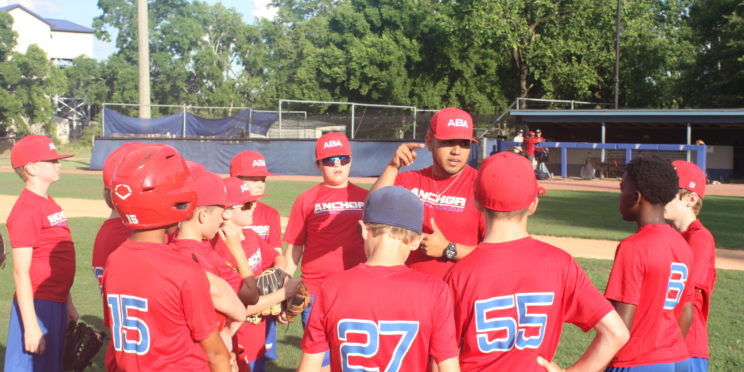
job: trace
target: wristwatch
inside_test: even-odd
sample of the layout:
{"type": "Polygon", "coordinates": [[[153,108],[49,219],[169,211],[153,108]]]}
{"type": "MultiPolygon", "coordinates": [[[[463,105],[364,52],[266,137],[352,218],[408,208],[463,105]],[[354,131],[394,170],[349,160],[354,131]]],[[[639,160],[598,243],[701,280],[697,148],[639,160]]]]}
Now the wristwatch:
{"type": "Polygon", "coordinates": [[[456,243],[450,241],[444,251],[444,255],[447,260],[452,260],[456,257],[457,253],[457,248],[456,243]]]}

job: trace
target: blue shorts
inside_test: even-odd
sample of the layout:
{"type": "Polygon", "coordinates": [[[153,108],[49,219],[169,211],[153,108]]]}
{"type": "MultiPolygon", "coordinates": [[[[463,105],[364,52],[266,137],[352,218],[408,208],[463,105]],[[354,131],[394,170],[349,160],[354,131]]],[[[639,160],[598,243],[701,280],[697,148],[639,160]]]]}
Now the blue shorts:
{"type": "Polygon", "coordinates": [[[679,362],[673,363],[668,363],[647,365],[631,367],[608,367],[605,372],[689,372],[689,360],[684,360],[679,362]]]}
{"type": "Polygon", "coordinates": [[[42,332],[45,338],[45,352],[40,355],[29,354],[24,349],[24,332],[17,301],[14,297],[10,318],[4,368],[4,372],[23,372],[27,371],[40,372],[61,372],[63,368],[63,356],[65,333],[67,325],[67,311],[66,304],[52,301],[35,299],[34,304],[36,315],[42,332]]]}
{"type": "Polygon", "coordinates": [[[706,358],[690,358],[689,361],[689,372],[707,372],[708,370],[708,364],[709,360],[706,358]]]}
{"type": "Polygon", "coordinates": [[[264,355],[251,365],[251,372],[266,372],[265,363],[270,360],[276,360],[277,358],[276,324],[274,317],[265,318],[266,328],[265,346],[266,350],[264,355]]]}
{"type": "MultiPolygon", "coordinates": [[[[311,295],[311,299],[308,307],[303,311],[302,316],[302,321],[303,329],[305,329],[309,319],[314,301],[315,295],[311,295]]],[[[325,367],[330,365],[330,352],[326,351],[323,358],[322,367],[325,367]]]]}

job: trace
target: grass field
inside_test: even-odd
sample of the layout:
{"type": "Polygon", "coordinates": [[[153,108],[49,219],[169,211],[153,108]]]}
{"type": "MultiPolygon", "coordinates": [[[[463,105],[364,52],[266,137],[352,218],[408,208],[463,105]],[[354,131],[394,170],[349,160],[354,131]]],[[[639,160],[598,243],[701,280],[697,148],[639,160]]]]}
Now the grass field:
{"type": "MultiPolygon", "coordinates": [[[[540,208],[530,223],[530,232],[539,234],[613,239],[620,239],[632,233],[633,225],[621,221],[616,211],[616,193],[553,191],[541,198],[540,208]]],[[[744,370],[744,317],[741,310],[744,305],[744,298],[741,294],[740,283],[744,282],[744,271],[719,270],[719,280],[714,294],[710,323],[711,351],[711,371],[731,371],[744,370]]],[[[95,234],[102,221],[96,218],[71,218],[70,223],[77,250],[77,271],[72,293],[78,310],[85,321],[100,327],[102,306],[96,282],[90,268],[91,251],[95,234]]],[[[744,235],[739,226],[739,212],[744,206],[744,198],[707,197],[702,218],[711,229],[721,245],[744,249],[744,235]]],[[[99,198],[101,190],[100,175],[81,175],[65,174],[61,182],[52,187],[50,193],[57,197],[99,198]]],[[[283,326],[278,330],[279,346],[279,360],[270,370],[289,371],[296,367],[300,356],[298,346],[302,332],[297,321],[286,330],[283,326]]],[[[270,195],[264,200],[286,216],[295,197],[314,183],[307,182],[282,182],[270,181],[268,187],[270,195]]],[[[577,327],[567,326],[555,359],[565,367],[578,358],[591,340],[592,334],[584,334],[577,327]]],[[[10,303],[13,291],[12,261],[0,273],[0,361],[4,358],[10,303]]],[[[603,291],[611,266],[611,261],[578,259],[595,285],[603,291]]],[[[0,194],[16,194],[22,186],[14,173],[0,173],[0,194]]],[[[95,370],[101,370],[102,352],[96,359],[95,370]]],[[[0,230],[7,238],[5,226],[0,224],[0,230]]]]}

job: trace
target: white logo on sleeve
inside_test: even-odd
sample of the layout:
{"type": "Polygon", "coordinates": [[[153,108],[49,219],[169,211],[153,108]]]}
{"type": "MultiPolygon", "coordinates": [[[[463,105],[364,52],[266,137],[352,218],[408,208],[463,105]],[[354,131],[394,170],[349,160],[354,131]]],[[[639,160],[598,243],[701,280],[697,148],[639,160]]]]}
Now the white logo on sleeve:
{"type": "Polygon", "coordinates": [[[48,221],[51,226],[53,226],[65,223],[67,220],[66,215],[65,217],[64,211],[61,211],[47,216],[48,221]]]}
{"type": "Polygon", "coordinates": [[[324,149],[336,147],[341,147],[343,146],[340,140],[331,140],[324,143],[324,149]]]}
{"type": "Polygon", "coordinates": [[[447,125],[449,127],[461,127],[468,128],[468,124],[467,120],[463,119],[450,119],[447,125]]]}
{"type": "Polygon", "coordinates": [[[253,160],[252,168],[253,167],[265,167],[266,165],[264,160],[260,159],[255,159],[257,160],[253,160]]]}

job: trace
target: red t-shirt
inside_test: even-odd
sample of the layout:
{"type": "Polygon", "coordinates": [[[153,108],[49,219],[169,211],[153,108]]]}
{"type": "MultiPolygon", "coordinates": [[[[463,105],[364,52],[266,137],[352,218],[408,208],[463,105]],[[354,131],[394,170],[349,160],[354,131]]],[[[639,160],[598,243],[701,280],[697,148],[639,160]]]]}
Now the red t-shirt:
{"type": "Polygon", "coordinates": [[[331,371],[349,370],[355,367],[359,370],[376,368],[394,371],[428,371],[430,355],[437,363],[458,356],[458,346],[455,340],[451,293],[442,280],[416,272],[404,266],[383,267],[361,264],[354,268],[331,276],[323,282],[313,305],[313,309],[301,343],[302,350],[306,353],[319,353],[330,350],[331,371]]]}
{"type": "Polygon", "coordinates": [[[262,239],[268,243],[271,248],[282,248],[281,235],[281,225],[279,213],[273,208],[258,201],[253,216],[253,225],[247,226],[244,229],[250,229],[256,232],[262,239]]]}
{"type": "Polygon", "coordinates": [[[358,222],[362,217],[364,205],[368,191],[350,183],[346,188],[332,188],[321,184],[315,186],[299,195],[292,208],[284,237],[286,243],[294,245],[304,245],[301,269],[304,282],[312,294],[317,293],[321,281],[328,275],[351,268],[366,260],[363,241],[358,229],[358,222]]]}
{"type": "Polygon", "coordinates": [[[527,155],[534,156],[535,154],[536,143],[542,142],[542,139],[537,137],[529,137],[524,139],[524,146],[525,152],[527,155]]]}
{"type": "Polygon", "coordinates": [[[102,280],[108,256],[125,241],[132,235],[132,230],[124,225],[121,218],[116,217],[104,221],[99,230],[95,239],[92,255],[92,268],[102,294],[102,280]]]}
{"type": "Polygon", "coordinates": [[[214,309],[210,295],[209,284],[204,271],[194,261],[183,256],[165,244],[145,243],[128,240],[112,253],[104,274],[104,293],[108,310],[104,317],[104,323],[109,327],[114,360],[107,358],[107,371],[208,371],[206,355],[198,343],[216,331],[214,309]]]}
{"type": "Polygon", "coordinates": [[[691,357],[698,358],[709,358],[708,335],[707,321],[710,309],[710,298],[716,282],[715,255],[715,239],[708,229],[703,226],[700,220],[695,220],[682,235],[689,245],[693,255],[692,282],[695,289],[694,312],[692,323],[685,340],[691,357]]]}
{"type": "MultiPolygon", "coordinates": [[[[416,171],[408,171],[400,173],[396,178],[395,185],[400,185],[410,190],[421,199],[424,204],[424,218],[423,233],[433,233],[430,220],[434,218],[437,225],[447,239],[452,242],[473,246],[477,245],[483,238],[485,230],[483,217],[476,207],[473,196],[475,179],[478,171],[467,165],[458,176],[446,179],[434,181],[431,167],[416,171]]],[[[454,265],[454,261],[449,261],[442,257],[438,259],[427,256],[419,250],[411,252],[406,264],[415,270],[441,277],[454,265]]]]}
{"type": "Polygon", "coordinates": [[[6,221],[11,248],[18,248],[31,247],[33,251],[31,264],[29,272],[34,298],[62,303],[66,302],[74,279],[76,265],[75,254],[75,249],[66,217],[64,213],[51,196],[42,197],[24,188],[15,203],[6,221]]]}
{"type": "Polygon", "coordinates": [[[221,244],[221,240],[216,239],[215,243],[208,241],[196,242],[192,240],[180,240],[175,238],[168,244],[175,250],[190,257],[192,254],[196,257],[196,261],[206,270],[211,272],[226,281],[233,289],[237,294],[242,286],[242,279],[236,270],[234,264],[234,260],[228,260],[219,252],[217,247],[214,247],[215,244],[221,244]]]}
{"type": "Polygon", "coordinates": [[[627,367],[676,362],[689,358],[687,349],[678,324],[675,308],[693,300],[694,296],[693,286],[688,285],[692,268],[692,252],[680,234],[667,224],[654,224],[645,226],[619,244],[605,294],[608,299],[634,305],[636,309],[628,343],[618,352],[611,363],[612,367],[627,367]]]}
{"type": "Polygon", "coordinates": [[[476,250],[458,262],[444,278],[454,293],[456,334],[461,346],[460,363],[461,371],[545,371],[536,361],[537,356],[552,360],[560,339],[563,323],[572,323],[586,332],[614,308],[593,285],[577,262],[565,251],[530,237],[503,243],[481,243],[476,250]]]}

